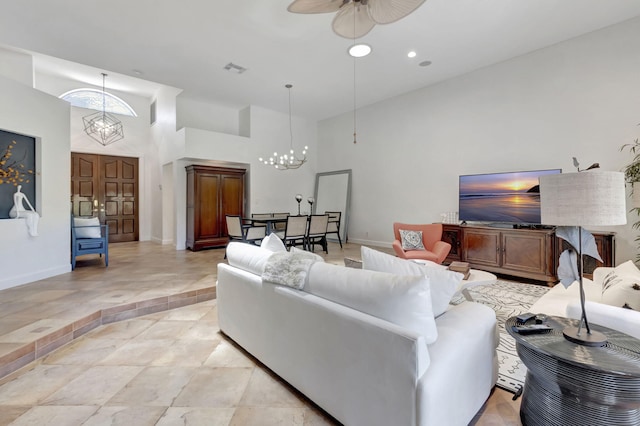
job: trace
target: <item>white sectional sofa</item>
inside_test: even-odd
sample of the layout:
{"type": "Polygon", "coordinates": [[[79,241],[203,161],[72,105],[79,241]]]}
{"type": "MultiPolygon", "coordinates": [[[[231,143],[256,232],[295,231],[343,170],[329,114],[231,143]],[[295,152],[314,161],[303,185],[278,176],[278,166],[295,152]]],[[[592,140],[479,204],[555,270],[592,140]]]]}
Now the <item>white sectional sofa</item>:
{"type": "Polygon", "coordinates": [[[308,259],[316,255],[275,251],[242,243],[230,243],[227,249],[228,264],[218,264],[217,305],[220,330],[344,425],[388,426],[417,425],[467,425],[487,399],[497,379],[496,347],[498,342],[495,313],[488,307],[470,302],[445,307],[445,312],[435,316],[430,293],[437,294],[438,281],[427,276],[394,275],[389,273],[349,268],[308,259]],[[274,253],[279,255],[277,268],[286,269],[286,276],[295,278],[284,285],[263,280],[263,275],[273,281],[274,253]]]}
{"type": "MultiPolygon", "coordinates": [[[[595,268],[593,275],[593,280],[583,279],[586,300],[585,307],[589,324],[596,324],[620,331],[640,339],[640,272],[630,260],[614,268],[606,267],[595,268]]],[[[557,284],[537,301],[529,310],[533,313],[580,319],[581,311],[579,292],[579,286],[576,282],[567,288],[561,284],[557,284]]]]}

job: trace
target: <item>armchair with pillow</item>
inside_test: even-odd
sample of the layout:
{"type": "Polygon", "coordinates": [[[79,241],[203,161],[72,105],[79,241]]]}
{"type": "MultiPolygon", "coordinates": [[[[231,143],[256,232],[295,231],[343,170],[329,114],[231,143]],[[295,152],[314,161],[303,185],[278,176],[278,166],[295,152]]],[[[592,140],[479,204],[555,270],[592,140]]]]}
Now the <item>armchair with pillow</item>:
{"type": "Polygon", "coordinates": [[[398,257],[406,259],[419,259],[431,261],[439,264],[443,262],[451,250],[451,245],[441,240],[442,236],[443,228],[442,224],[437,223],[433,224],[407,224],[395,222],[393,225],[395,240],[393,243],[393,248],[398,257]]]}
{"type": "Polygon", "coordinates": [[[71,260],[72,270],[75,270],[76,262],[76,257],[87,254],[99,254],[101,258],[104,253],[105,262],[105,266],[109,265],[108,254],[109,230],[108,224],[102,225],[97,217],[86,218],[75,217],[71,215],[71,260]]]}

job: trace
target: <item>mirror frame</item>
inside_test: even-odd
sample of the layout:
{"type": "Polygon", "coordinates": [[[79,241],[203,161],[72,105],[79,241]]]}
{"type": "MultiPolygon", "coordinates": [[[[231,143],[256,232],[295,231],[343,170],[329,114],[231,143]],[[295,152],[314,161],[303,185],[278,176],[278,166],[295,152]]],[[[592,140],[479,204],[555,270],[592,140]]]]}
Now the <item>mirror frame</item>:
{"type": "Polygon", "coordinates": [[[342,212],[341,221],[342,230],[340,234],[343,243],[346,243],[348,239],[348,233],[347,231],[349,222],[351,190],[352,172],[353,171],[350,169],[336,171],[317,173],[316,175],[314,195],[315,201],[312,213],[317,214],[318,200],[323,198],[323,194],[319,194],[320,183],[323,178],[339,175],[347,175],[346,192],[346,197],[344,205],[344,211],[342,212]]]}

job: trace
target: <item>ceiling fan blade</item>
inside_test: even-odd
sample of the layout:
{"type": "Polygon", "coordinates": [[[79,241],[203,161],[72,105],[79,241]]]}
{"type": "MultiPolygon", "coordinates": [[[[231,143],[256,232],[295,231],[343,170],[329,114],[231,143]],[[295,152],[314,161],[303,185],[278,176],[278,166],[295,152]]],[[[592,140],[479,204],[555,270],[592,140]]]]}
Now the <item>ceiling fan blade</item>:
{"type": "Polygon", "coordinates": [[[426,1],[424,0],[368,0],[369,15],[374,22],[380,24],[386,24],[394,22],[408,15],[414,11],[426,1]]]}
{"type": "Polygon", "coordinates": [[[309,14],[320,13],[329,13],[338,11],[345,2],[345,0],[294,0],[287,8],[288,12],[297,13],[309,14]]]}
{"type": "Polygon", "coordinates": [[[332,24],[333,31],[338,35],[345,38],[352,39],[360,38],[370,32],[375,25],[375,24],[370,17],[366,7],[362,6],[358,3],[351,2],[340,9],[334,18],[332,24]]]}

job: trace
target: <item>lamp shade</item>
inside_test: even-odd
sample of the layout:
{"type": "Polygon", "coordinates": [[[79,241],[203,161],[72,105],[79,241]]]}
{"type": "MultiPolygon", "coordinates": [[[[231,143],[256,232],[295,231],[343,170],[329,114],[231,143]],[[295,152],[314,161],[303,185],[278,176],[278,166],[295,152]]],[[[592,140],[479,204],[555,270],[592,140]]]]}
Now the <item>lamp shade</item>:
{"type": "Polygon", "coordinates": [[[606,171],[597,169],[581,172],[540,176],[541,222],[547,225],[570,226],[606,226],[626,224],[626,199],[624,174],[620,172],[606,171]]]}

